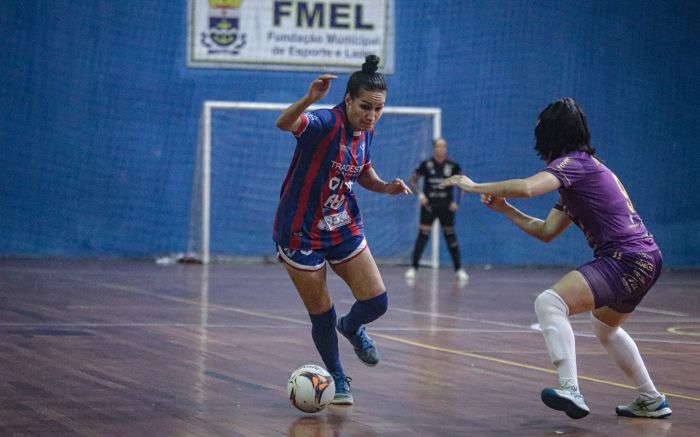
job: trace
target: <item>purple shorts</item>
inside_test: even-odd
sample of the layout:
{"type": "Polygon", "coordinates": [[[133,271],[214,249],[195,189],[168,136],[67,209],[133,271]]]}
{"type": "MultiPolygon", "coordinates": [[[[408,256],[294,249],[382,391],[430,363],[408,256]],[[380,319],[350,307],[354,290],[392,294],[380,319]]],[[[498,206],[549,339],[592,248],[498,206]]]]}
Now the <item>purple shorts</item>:
{"type": "Polygon", "coordinates": [[[583,275],[593,292],[596,309],[605,306],[621,313],[631,313],[641,301],[657,280],[661,273],[663,263],[660,250],[650,252],[628,253],[615,253],[611,256],[605,256],[583,265],[575,269],[583,275]]]}

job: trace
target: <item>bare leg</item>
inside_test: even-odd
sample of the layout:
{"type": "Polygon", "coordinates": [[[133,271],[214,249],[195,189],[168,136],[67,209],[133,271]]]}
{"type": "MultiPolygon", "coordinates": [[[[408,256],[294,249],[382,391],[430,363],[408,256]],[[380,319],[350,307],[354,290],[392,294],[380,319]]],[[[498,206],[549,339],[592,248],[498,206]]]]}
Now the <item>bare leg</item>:
{"type": "Polygon", "coordinates": [[[327,288],[325,264],[321,270],[310,272],[295,269],[285,264],[288,273],[309,313],[312,324],[312,337],[315,345],[328,370],[334,378],[336,393],[332,403],[342,405],[352,405],[354,401],[349,384],[350,379],[345,375],[340,360],[336,327],[337,320],[334,306],[327,288]]]}
{"type": "Polygon", "coordinates": [[[329,310],[332,306],[332,301],[329,294],[326,281],[326,266],[316,271],[305,271],[296,269],[285,263],[283,263],[305,306],[309,314],[320,314],[329,310]]]}
{"type": "Polygon", "coordinates": [[[378,269],[369,249],[367,248],[354,258],[344,263],[334,265],[333,267],[337,274],[347,283],[356,299],[349,312],[338,320],[337,326],[339,331],[350,341],[358,358],[367,365],[372,366],[377,365],[380,359],[378,350],[371,339],[365,332],[365,325],[372,322],[380,317],[387,311],[388,301],[386,290],[378,269]]]}
{"type": "Polygon", "coordinates": [[[360,301],[367,300],[384,293],[386,289],[377,266],[371,254],[369,247],[368,247],[354,258],[346,262],[338,264],[330,264],[335,273],[343,279],[350,288],[355,298],[360,301]]]}

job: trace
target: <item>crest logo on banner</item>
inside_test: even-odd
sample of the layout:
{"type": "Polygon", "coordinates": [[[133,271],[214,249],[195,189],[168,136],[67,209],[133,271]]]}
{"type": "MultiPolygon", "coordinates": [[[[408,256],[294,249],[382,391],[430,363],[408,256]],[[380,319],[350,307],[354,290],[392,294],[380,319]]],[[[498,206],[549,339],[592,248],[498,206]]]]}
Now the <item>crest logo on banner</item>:
{"type": "Polygon", "coordinates": [[[394,0],[188,0],[188,51],[187,66],[192,67],[215,68],[236,68],[341,72],[355,72],[368,54],[377,54],[381,60],[380,68],[383,73],[392,74],[394,66],[394,0]]]}
{"type": "Polygon", "coordinates": [[[238,55],[240,51],[246,44],[246,34],[240,32],[240,6],[244,0],[208,0],[208,27],[207,31],[201,32],[201,44],[207,48],[207,52],[211,54],[218,53],[226,53],[232,55],[238,55]]]}

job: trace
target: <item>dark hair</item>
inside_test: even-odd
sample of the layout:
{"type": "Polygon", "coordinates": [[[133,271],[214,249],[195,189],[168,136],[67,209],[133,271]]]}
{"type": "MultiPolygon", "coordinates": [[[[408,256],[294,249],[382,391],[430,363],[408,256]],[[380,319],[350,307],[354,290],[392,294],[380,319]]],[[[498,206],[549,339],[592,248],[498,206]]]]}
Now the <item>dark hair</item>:
{"type": "Polygon", "coordinates": [[[353,73],[350,77],[347,84],[346,93],[350,95],[351,98],[355,98],[359,95],[360,89],[364,89],[368,91],[387,91],[387,86],[384,77],[381,73],[377,73],[378,66],[380,61],[379,57],[375,55],[367,55],[361,69],[361,70],[353,73]]]}
{"type": "Polygon", "coordinates": [[[567,97],[551,103],[540,113],[535,130],[536,145],[535,149],[540,157],[548,162],[563,156],[573,151],[582,151],[594,156],[596,150],[590,146],[591,138],[585,114],[573,99],[567,97]]]}

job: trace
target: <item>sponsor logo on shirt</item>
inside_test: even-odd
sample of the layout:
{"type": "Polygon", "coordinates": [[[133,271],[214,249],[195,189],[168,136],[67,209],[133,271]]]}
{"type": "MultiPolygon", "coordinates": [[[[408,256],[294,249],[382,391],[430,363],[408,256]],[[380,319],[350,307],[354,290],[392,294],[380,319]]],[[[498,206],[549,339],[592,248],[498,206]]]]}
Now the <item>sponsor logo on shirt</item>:
{"type": "Polygon", "coordinates": [[[359,175],[364,167],[362,166],[349,164],[339,163],[341,162],[331,161],[332,168],[338,171],[344,175],[348,173],[355,175],[359,175]]]}
{"type": "Polygon", "coordinates": [[[324,230],[331,231],[346,225],[351,222],[351,218],[347,211],[343,210],[336,214],[329,214],[324,216],[323,220],[319,220],[317,226],[320,230],[324,230]]]}

